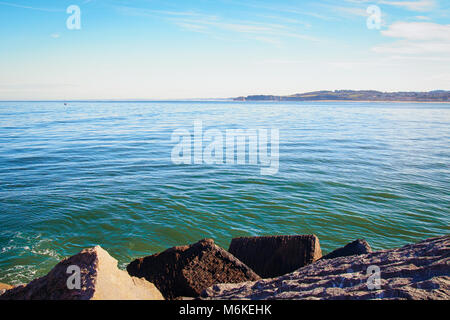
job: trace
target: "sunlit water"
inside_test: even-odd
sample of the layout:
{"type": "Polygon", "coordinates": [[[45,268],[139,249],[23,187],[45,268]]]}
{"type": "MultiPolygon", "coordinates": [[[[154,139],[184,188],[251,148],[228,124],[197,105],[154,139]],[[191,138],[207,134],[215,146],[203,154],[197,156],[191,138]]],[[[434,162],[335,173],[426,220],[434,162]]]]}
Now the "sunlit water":
{"type": "Polygon", "coordinates": [[[141,102],[125,103],[62,103],[0,102],[0,282],[21,283],[45,274],[62,258],[76,253],[81,249],[99,244],[119,260],[121,268],[136,257],[152,254],[173,246],[191,243],[206,237],[213,238],[226,249],[232,237],[240,236],[284,234],[318,234],[323,251],[327,252],[356,238],[365,238],[376,249],[389,248],[450,232],[450,104],[334,103],[141,102]],[[241,165],[174,165],[171,160],[173,130],[184,128],[193,132],[194,120],[202,120],[205,129],[216,128],[222,132],[234,128],[278,128],[280,132],[280,168],[276,176],[261,176],[259,166],[241,165]]]}

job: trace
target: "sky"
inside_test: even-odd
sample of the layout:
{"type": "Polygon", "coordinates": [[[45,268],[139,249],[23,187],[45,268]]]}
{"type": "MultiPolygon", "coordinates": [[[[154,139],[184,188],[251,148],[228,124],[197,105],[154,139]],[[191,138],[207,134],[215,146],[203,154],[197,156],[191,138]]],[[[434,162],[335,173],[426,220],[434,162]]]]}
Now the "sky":
{"type": "Polygon", "coordinates": [[[300,0],[175,0],[169,1],[147,0],[19,0],[0,0],[0,100],[153,99],[225,98],[258,94],[286,95],[311,91],[350,89],[356,90],[411,91],[450,90],[450,0],[362,0],[316,1],[300,0]],[[74,11],[67,12],[68,6],[76,5],[80,10],[79,28],[74,28],[74,11]]]}

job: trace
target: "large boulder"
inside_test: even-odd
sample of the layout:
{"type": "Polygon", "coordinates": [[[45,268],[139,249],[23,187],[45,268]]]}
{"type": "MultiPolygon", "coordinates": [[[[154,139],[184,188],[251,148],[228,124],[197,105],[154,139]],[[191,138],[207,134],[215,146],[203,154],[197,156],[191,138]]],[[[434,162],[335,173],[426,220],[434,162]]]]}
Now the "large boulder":
{"type": "Polygon", "coordinates": [[[322,255],[318,238],[314,235],[294,235],[290,236],[275,236],[233,238],[228,251],[247,265],[259,275],[263,278],[271,278],[286,274],[311,263],[319,259],[322,255]]]}
{"type": "Polygon", "coordinates": [[[277,278],[238,284],[224,284],[212,286],[201,294],[204,299],[294,299],[439,299],[450,300],[450,236],[437,237],[397,249],[380,251],[362,255],[357,255],[321,260],[287,275],[277,278]]]}
{"type": "Polygon", "coordinates": [[[45,276],[32,281],[28,284],[15,287],[7,291],[0,296],[0,300],[162,300],[163,298],[161,294],[152,283],[150,283],[143,279],[131,277],[125,271],[117,269],[117,260],[113,258],[104,250],[99,246],[89,249],[85,249],[78,254],[63,260],[59,263],[45,276]],[[78,267],[80,271],[80,285],[79,290],[75,278],[78,272],[73,270],[73,266],[78,267]]]}
{"type": "Polygon", "coordinates": [[[154,255],[138,259],[132,262],[127,266],[127,270],[131,276],[143,277],[157,286],[157,287],[167,299],[173,299],[179,297],[197,297],[206,288],[214,284],[223,283],[237,283],[247,281],[259,280],[261,278],[248,267],[223,249],[215,245],[214,241],[210,239],[204,239],[192,245],[175,247],[154,255]]]}
{"type": "Polygon", "coordinates": [[[372,250],[370,246],[366,240],[361,239],[357,239],[341,248],[339,248],[322,257],[321,259],[332,259],[332,258],[348,256],[355,255],[371,253],[373,251],[372,250]]]}

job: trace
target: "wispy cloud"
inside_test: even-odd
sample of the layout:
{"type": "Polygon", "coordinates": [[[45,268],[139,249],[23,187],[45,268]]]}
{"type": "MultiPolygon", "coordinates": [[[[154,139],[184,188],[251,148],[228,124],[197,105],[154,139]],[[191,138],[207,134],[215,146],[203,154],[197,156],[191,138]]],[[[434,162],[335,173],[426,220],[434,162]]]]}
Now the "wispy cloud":
{"type": "Polygon", "coordinates": [[[334,6],[336,7],[332,7],[336,10],[343,13],[357,16],[366,17],[369,15],[366,10],[366,9],[354,7],[340,7],[334,6]]]}
{"type": "Polygon", "coordinates": [[[414,18],[418,20],[431,20],[431,18],[426,16],[415,16],[414,18]]]}
{"type": "Polygon", "coordinates": [[[320,41],[317,38],[298,32],[298,30],[287,24],[280,21],[276,23],[252,21],[240,21],[225,19],[218,15],[204,14],[193,11],[175,11],[155,10],[143,9],[131,7],[119,6],[115,8],[122,14],[140,16],[146,16],[156,18],[162,18],[186,30],[193,32],[216,34],[225,32],[229,32],[246,36],[258,41],[276,44],[280,44],[280,38],[292,38],[310,41],[320,41]]]}
{"type": "Polygon", "coordinates": [[[307,60],[302,60],[284,59],[268,59],[264,60],[255,61],[252,63],[259,65],[298,65],[311,63],[311,61],[307,60]]]}
{"type": "Polygon", "coordinates": [[[256,22],[248,22],[244,23],[232,21],[227,21],[206,19],[202,20],[196,19],[172,19],[177,25],[188,25],[191,29],[203,32],[207,30],[225,31],[252,36],[257,40],[262,40],[265,42],[279,43],[279,37],[285,37],[294,38],[311,41],[320,41],[313,37],[299,33],[292,29],[283,25],[273,24],[264,24],[256,22]]]}
{"type": "Polygon", "coordinates": [[[0,1],[0,5],[13,7],[25,9],[40,11],[51,12],[61,12],[65,10],[61,9],[58,9],[46,8],[30,6],[13,3],[0,1]]]}
{"type": "Polygon", "coordinates": [[[300,8],[304,6],[291,6],[283,5],[280,0],[276,5],[261,4],[261,2],[243,1],[237,1],[227,0],[227,3],[231,4],[263,11],[273,14],[273,13],[277,13],[285,15],[289,14],[293,17],[297,18],[300,16],[328,21],[339,20],[332,15],[322,13],[321,11],[313,10],[305,10],[300,8]]]}
{"type": "Polygon", "coordinates": [[[346,0],[346,2],[357,4],[370,4],[368,3],[375,4],[373,3],[392,6],[406,9],[412,11],[430,11],[436,8],[437,4],[435,0],[414,0],[416,1],[409,0],[405,1],[395,0],[380,0],[376,1],[370,0],[346,0]]]}
{"type": "Polygon", "coordinates": [[[303,26],[307,28],[311,28],[312,24],[308,22],[303,19],[294,18],[284,17],[277,15],[256,14],[255,14],[258,17],[268,20],[274,21],[278,21],[281,23],[283,23],[291,25],[299,25],[303,26]]]}
{"type": "Polygon", "coordinates": [[[429,0],[407,1],[393,1],[383,0],[378,2],[381,4],[389,5],[393,6],[400,7],[413,11],[428,11],[432,10],[437,7],[436,6],[436,2],[433,0],[429,0]]]}

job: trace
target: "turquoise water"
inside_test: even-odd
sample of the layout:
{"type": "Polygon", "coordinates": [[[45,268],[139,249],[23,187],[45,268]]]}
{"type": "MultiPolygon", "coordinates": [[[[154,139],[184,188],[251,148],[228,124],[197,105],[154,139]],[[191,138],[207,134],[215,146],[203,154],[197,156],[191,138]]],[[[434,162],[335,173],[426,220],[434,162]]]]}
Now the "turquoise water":
{"type": "Polygon", "coordinates": [[[206,237],[214,238],[219,245],[227,248],[232,237],[256,235],[315,233],[319,237],[323,251],[327,252],[356,238],[366,238],[375,249],[389,248],[450,232],[450,104],[437,104],[321,102],[311,103],[167,102],[76,103],[34,102],[0,102],[0,282],[21,283],[45,274],[62,258],[76,253],[83,248],[100,244],[124,266],[134,258],[160,251],[172,246],[190,243],[206,237]],[[174,130],[184,128],[193,132],[194,120],[202,120],[205,129],[278,128],[280,133],[279,172],[273,176],[262,176],[258,166],[242,165],[173,165],[170,154],[175,144],[170,140],[174,130]]]}

